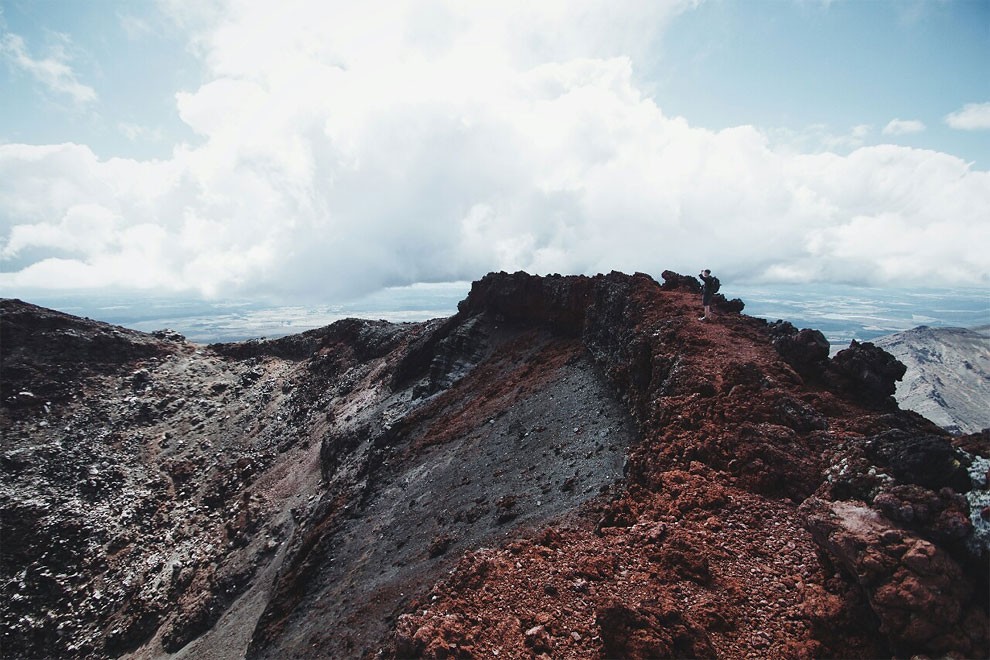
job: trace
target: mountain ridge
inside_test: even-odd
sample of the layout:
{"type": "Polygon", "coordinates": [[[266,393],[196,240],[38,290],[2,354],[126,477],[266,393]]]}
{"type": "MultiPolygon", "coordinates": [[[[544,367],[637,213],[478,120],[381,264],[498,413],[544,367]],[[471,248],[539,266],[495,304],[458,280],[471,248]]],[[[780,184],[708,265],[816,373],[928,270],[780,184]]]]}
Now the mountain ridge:
{"type": "Polygon", "coordinates": [[[874,343],[896,357],[908,367],[905,377],[897,386],[896,397],[902,407],[919,412],[953,434],[974,433],[990,427],[990,325],[971,328],[935,328],[922,325],[910,330],[878,338],[874,343]]]}
{"type": "Polygon", "coordinates": [[[21,540],[3,548],[5,594],[0,642],[24,654],[149,657],[467,657],[479,654],[569,657],[765,656],[778,648],[783,657],[986,654],[986,574],[980,523],[985,513],[987,434],[953,438],[920,415],[898,409],[891,396],[904,366],[871,344],[857,344],[829,359],[828,342],[816,331],[745,317],[741,301],[717,300],[717,323],[699,322],[696,280],[665,271],[662,285],[647,275],[552,276],[494,273],[476,282],[453,318],[410,324],[350,320],[278,340],[197,347],[166,331],[157,338],[3,300],[3,488],[0,498],[5,537],[21,540]],[[66,335],[76,342],[74,363],[53,347],[66,335]]]}

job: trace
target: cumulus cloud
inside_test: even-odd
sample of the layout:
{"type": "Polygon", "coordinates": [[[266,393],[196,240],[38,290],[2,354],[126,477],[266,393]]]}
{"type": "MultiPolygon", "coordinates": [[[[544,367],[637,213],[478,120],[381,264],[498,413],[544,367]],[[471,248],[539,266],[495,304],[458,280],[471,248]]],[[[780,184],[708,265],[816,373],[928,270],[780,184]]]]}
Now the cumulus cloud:
{"type": "Polygon", "coordinates": [[[955,129],[966,130],[985,130],[990,129],[990,102],[985,103],[969,103],[964,105],[963,108],[955,112],[951,113],[945,117],[946,124],[955,129]]]}
{"type": "MultiPolygon", "coordinates": [[[[47,57],[39,58],[32,57],[22,36],[3,30],[0,34],[0,56],[7,60],[11,66],[29,75],[49,91],[60,96],[67,96],[78,106],[85,106],[97,101],[97,92],[91,87],[80,83],[70,63],[71,59],[63,47],[55,47],[47,57]]],[[[64,35],[60,35],[63,40],[68,39],[64,35]]]]}
{"type": "Polygon", "coordinates": [[[925,130],[925,124],[919,120],[904,120],[895,118],[888,123],[882,130],[882,134],[887,135],[901,135],[918,133],[925,130]]]}
{"type": "Polygon", "coordinates": [[[223,294],[334,298],[417,281],[472,280],[491,270],[579,273],[711,267],[730,278],[756,280],[951,283],[990,278],[990,257],[973,248],[989,240],[990,176],[947,154],[891,146],[857,147],[869,127],[854,129],[849,155],[776,148],[766,133],[748,125],[713,132],[667,114],[636,83],[637,54],[684,3],[507,2],[487,3],[408,2],[385,13],[359,3],[288,2],[269,13],[263,3],[231,2],[222,13],[172,0],[177,22],[189,28],[206,67],[203,85],[176,95],[177,112],[200,138],[161,161],[100,160],[84,145],[0,145],[0,286],[140,286],[223,294]]]}

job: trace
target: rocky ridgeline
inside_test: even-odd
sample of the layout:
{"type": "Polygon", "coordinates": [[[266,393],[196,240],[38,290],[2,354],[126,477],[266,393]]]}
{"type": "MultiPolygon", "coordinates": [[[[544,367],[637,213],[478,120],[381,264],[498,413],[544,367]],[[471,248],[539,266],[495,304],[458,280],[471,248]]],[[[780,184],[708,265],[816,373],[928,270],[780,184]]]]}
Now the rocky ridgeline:
{"type": "Polygon", "coordinates": [[[870,343],[855,344],[833,357],[821,332],[745,317],[742,301],[716,297],[717,323],[698,322],[697,281],[667,271],[660,285],[649,276],[614,273],[590,278],[497,273],[477,281],[453,318],[410,324],[349,320],[279,340],[198,346],[169,331],[146,335],[9,300],[0,301],[2,585],[0,648],[11,657],[476,657],[854,657],[987,656],[990,437],[986,433],[953,437],[919,415],[899,409],[891,396],[905,366],[870,343]]]}

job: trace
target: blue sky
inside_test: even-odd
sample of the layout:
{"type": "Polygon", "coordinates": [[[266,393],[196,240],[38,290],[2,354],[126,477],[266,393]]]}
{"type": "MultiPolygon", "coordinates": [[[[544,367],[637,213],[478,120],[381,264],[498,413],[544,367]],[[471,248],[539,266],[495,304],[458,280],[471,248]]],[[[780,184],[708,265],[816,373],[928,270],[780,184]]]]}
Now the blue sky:
{"type": "Polygon", "coordinates": [[[176,141],[189,141],[194,137],[176,114],[175,93],[180,89],[194,89],[200,83],[199,64],[187,48],[186,35],[150,2],[46,0],[40,1],[3,0],[1,24],[7,43],[4,66],[0,72],[0,83],[16,102],[6,104],[0,115],[0,140],[45,145],[72,141],[89,145],[101,157],[125,156],[139,158],[167,157],[176,141]],[[32,72],[17,61],[21,55],[39,62],[60,63],[72,72],[63,78],[91,91],[72,92],[59,90],[58,85],[32,72]]]}
{"type": "Polygon", "coordinates": [[[930,2],[858,0],[846,2],[710,2],[681,15],[668,32],[655,61],[656,93],[663,107],[700,125],[715,128],[746,124],[801,133],[819,125],[829,135],[848,136],[860,125],[870,129],[865,141],[870,144],[885,142],[952,153],[985,169],[990,168],[990,131],[963,131],[950,128],[944,118],[971,103],[985,103],[990,94],[990,5],[986,0],[962,2],[930,2]],[[911,133],[882,133],[892,119],[921,122],[925,129],[911,133]]]}
{"type": "Polygon", "coordinates": [[[556,1],[340,3],[292,0],[277,4],[242,0],[0,1],[0,296],[43,290],[105,291],[113,289],[298,300],[359,295],[390,285],[475,279],[492,269],[577,273],[712,269],[737,281],[969,286],[990,287],[990,48],[990,0],[556,1]]]}

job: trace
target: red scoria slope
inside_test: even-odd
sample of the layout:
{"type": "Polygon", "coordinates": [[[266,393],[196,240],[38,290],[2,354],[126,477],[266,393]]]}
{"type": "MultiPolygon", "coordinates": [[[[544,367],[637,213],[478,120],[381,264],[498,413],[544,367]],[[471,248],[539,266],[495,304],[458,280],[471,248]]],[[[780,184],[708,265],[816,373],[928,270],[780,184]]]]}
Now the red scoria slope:
{"type": "MultiPolygon", "coordinates": [[[[696,294],[660,290],[649,278],[612,275],[596,281],[573,281],[564,303],[574,312],[585,341],[639,423],[640,437],[630,454],[626,492],[587,517],[535,530],[529,538],[464,554],[455,571],[399,618],[393,654],[403,657],[713,657],[738,658],[883,657],[921,654],[987,657],[986,548],[974,545],[967,503],[957,492],[976,490],[961,467],[971,459],[950,448],[949,439],[925,419],[898,410],[891,400],[893,377],[883,386],[880,374],[898,369],[881,355],[871,368],[848,354],[835,359],[856,369],[836,369],[810,331],[778,333],[779,352],[765,322],[725,312],[713,324],[699,321],[696,294]],[[803,355],[791,349],[803,341],[812,345],[803,355]],[[781,357],[788,353],[803,375],[781,357]],[[608,280],[623,285],[609,291],[608,280]]],[[[556,283],[516,276],[487,279],[476,286],[467,302],[507,317],[542,318],[556,283]]],[[[970,449],[987,458],[987,436],[970,436],[970,449]]],[[[980,459],[983,501],[985,507],[986,462],[980,459]]],[[[684,280],[666,272],[669,286],[684,280]]]]}
{"type": "Polygon", "coordinates": [[[4,301],[0,508],[4,528],[0,643],[14,656],[257,658],[393,657],[634,658],[988,657],[988,434],[952,438],[919,415],[899,410],[890,396],[904,366],[869,344],[855,345],[831,358],[822,334],[742,316],[742,303],[718,297],[716,321],[701,322],[696,281],[665,271],[663,286],[648,276],[545,277],[499,273],[478,280],[454,317],[413,325],[351,320],[284,339],[198,347],[166,333],[156,338],[4,301]]]}

